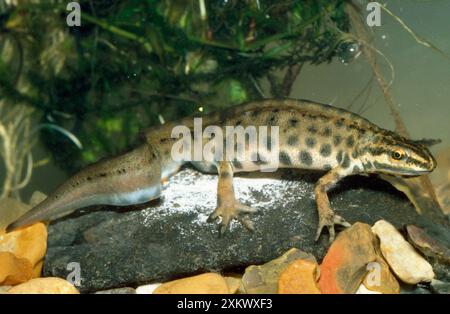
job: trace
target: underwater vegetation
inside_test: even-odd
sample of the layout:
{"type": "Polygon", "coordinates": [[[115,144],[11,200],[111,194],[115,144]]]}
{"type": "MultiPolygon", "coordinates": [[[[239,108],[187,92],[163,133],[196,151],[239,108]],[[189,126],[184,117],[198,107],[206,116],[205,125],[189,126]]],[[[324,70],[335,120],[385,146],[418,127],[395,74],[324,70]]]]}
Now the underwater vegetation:
{"type": "Polygon", "coordinates": [[[140,129],[196,112],[201,108],[207,113],[219,106],[229,106],[264,97],[258,82],[264,79],[270,80],[272,94],[276,96],[286,95],[303,63],[308,62],[316,64],[330,61],[337,53],[343,38],[340,32],[348,32],[349,21],[344,9],[344,1],[231,1],[80,1],[82,12],[82,26],[69,28],[66,24],[66,1],[20,1],[16,5],[4,6],[1,22],[2,46],[7,45],[15,57],[14,62],[2,58],[0,93],[8,103],[25,105],[35,110],[34,118],[39,123],[51,123],[62,127],[74,134],[84,146],[81,151],[72,140],[53,130],[42,130],[41,137],[57,162],[70,173],[103,156],[114,154],[132,145],[140,129]],[[274,74],[285,70],[289,71],[283,80],[274,74]],[[199,6],[204,3],[204,12],[199,6]]]}

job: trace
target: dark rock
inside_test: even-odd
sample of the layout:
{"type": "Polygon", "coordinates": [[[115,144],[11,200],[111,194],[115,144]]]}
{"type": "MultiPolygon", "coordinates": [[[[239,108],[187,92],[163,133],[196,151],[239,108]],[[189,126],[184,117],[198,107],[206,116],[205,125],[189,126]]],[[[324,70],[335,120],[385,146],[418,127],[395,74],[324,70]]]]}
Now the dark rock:
{"type": "Polygon", "coordinates": [[[95,292],[95,294],[136,294],[136,290],[133,288],[127,287],[123,287],[125,288],[120,288],[105,290],[95,292]]]}
{"type": "Polygon", "coordinates": [[[437,280],[433,280],[431,283],[431,288],[434,293],[441,294],[450,294],[450,282],[444,282],[437,280]]]}
{"type": "Polygon", "coordinates": [[[422,229],[412,225],[406,227],[409,242],[425,256],[432,267],[437,279],[444,281],[450,281],[450,249],[449,244],[444,242],[445,240],[441,233],[439,234],[439,238],[432,236],[422,229]]]}
{"type": "Polygon", "coordinates": [[[450,264],[450,248],[443,243],[434,238],[427,234],[424,230],[413,225],[410,225],[406,227],[409,242],[417,249],[421,252],[427,257],[437,259],[442,261],[443,263],[450,264]]]}
{"type": "Polygon", "coordinates": [[[413,285],[401,284],[400,289],[400,294],[432,294],[432,293],[429,286],[424,285],[413,285]]]}
{"type": "MultiPolygon", "coordinates": [[[[314,255],[320,260],[327,251],[328,235],[323,235],[316,244],[314,238],[318,221],[313,191],[314,184],[320,175],[306,175],[291,171],[274,174],[252,174],[236,178],[235,187],[237,199],[259,210],[251,217],[256,229],[254,233],[249,232],[237,222],[233,222],[230,232],[219,239],[217,226],[205,222],[216,204],[216,176],[202,174],[190,169],[185,169],[173,177],[164,187],[162,200],[140,208],[107,208],[58,221],[50,225],[47,256],[45,260],[44,275],[63,277],[68,276],[67,263],[80,262],[82,282],[80,290],[84,292],[170,280],[207,271],[243,271],[247,265],[262,264],[281,255],[290,248],[295,247],[314,255]]],[[[332,207],[350,223],[359,221],[371,224],[381,219],[389,221],[398,228],[406,224],[414,224],[422,228],[424,221],[404,196],[382,180],[357,176],[345,179],[330,196],[332,207]]],[[[429,226],[437,225],[429,222],[429,226]]]]}
{"type": "Polygon", "coordinates": [[[442,262],[442,260],[433,258],[428,258],[428,262],[432,265],[433,270],[435,274],[435,279],[437,279],[441,281],[450,282],[450,265],[447,263],[442,262]]]}

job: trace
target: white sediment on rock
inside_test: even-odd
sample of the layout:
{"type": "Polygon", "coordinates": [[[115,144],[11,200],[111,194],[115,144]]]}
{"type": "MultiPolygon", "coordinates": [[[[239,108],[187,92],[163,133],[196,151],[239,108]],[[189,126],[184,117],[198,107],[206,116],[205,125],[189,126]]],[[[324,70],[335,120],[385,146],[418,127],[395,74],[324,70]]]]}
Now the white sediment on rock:
{"type": "MultiPolygon", "coordinates": [[[[216,207],[217,199],[217,175],[211,174],[203,174],[191,169],[185,169],[182,173],[178,173],[165,184],[162,189],[162,202],[157,208],[153,207],[146,209],[142,211],[144,225],[148,226],[155,216],[173,215],[175,213],[191,213],[197,215],[193,223],[204,224],[211,213],[216,207]]],[[[306,197],[313,198],[313,194],[306,188],[304,183],[299,181],[292,181],[278,178],[275,174],[274,177],[239,177],[237,176],[233,179],[236,197],[241,203],[251,206],[259,210],[272,207],[276,204],[283,204],[283,200],[288,199],[293,200],[292,195],[286,195],[287,186],[294,185],[298,191],[296,198],[301,199],[306,197]],[[254,202],[255,198],[254,193],[259,193],[258,202],[254,202]]],[[[232,221],[231,229],[235,225],[235,221],[232,221]]]]}

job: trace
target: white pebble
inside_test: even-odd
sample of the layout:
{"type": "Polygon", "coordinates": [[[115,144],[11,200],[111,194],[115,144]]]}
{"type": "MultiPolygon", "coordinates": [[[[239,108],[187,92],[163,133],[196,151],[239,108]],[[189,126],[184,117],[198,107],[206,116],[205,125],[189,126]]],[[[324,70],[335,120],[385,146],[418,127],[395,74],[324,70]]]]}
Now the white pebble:
{"type": "Polygon", "coordinates": [[[416,284],[420,282],[430,282],[434,277],[434,273],[430,264],[420,255],[416,251],[403,237],[396,229],[393,225],[386,221],[380,220],[373,225],[372,230],[379,238],[381,251],[390,267],[397,276],[404,282],[410,284],[416,284]]]}
{"type": "Polygon", "coordinates": [[[155,289],[161,285],[161,283],[157,283],[155,284],[143,285],[136,288],[136,294],[152,294],[155,289]]]}

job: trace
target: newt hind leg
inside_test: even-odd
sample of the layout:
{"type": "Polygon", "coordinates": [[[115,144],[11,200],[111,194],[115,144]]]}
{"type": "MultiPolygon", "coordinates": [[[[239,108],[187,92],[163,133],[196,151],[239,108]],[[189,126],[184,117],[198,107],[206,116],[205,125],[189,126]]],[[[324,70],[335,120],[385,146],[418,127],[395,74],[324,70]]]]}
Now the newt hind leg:
{"type": "Polygon", "coordinates": [[[254,230],[253,224],[249,219],[246,214],[255,212],[256,210],[246,205],[241,204],[235,197],[233,182],[233,169],[231,163],[227,161],[221,161],[218,165],[218,169],[219,175],[217,191],[217,206],[213,213],[208,217],[208,222],[216,221],[215,220],[220,217],[221,219],[219,230],[219,232],[222,236],[230,227],[230,224],[233,219],[237,219],[239,221],[249,230],[254,230]]]}

